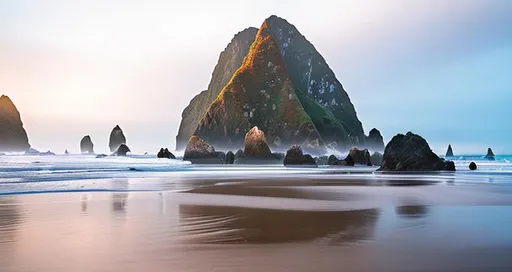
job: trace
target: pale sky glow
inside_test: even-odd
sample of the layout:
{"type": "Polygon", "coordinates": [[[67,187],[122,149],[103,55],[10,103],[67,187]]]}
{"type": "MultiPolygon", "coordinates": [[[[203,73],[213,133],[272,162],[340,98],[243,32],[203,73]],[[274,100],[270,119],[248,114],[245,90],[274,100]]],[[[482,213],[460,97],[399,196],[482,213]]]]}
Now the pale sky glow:
{"type": "Polygon", "coordinates": [[[304,1],[228,1],[50,1],[0,0],[0,94],[10,95],[20,111],[33,147],[43,150],[78,152],[80,137],[90,134],[98,152],[107,152],[109,131],[118,123],[124,130],[130,147],[136,152],[156,152],[162,145],[173,149],[182,111],[193,96],[206,88],[219,55],[235,33],[250,26],[259,27],[265,18],[273,14],[283,17],[296,26],[325,58],[349,94],[366,131],[374,127],[379,128],[387,141],[396,133],[412,130],[426,137],[436,152],[443,152],[449,143],[454,145],[455,152],[474,153],[491,146],[498,153],[512,153],[512,121],[502,116],[511,116],[512,88],[512,0],[451,0],[336,1],[328,0],[304,1]]]}

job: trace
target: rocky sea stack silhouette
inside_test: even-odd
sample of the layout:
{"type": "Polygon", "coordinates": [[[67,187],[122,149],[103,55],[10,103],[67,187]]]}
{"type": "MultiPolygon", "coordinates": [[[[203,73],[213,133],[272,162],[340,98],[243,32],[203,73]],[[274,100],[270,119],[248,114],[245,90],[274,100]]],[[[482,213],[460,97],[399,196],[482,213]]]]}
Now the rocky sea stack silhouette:
{"type": "Polygon", "coordinates": [[[80,142],[80,147],[81,153],[86,154],[86,153],[90,154],[94,154],[94,145],[90,136],[89,135],[85,135],[80,142]]]}
{"type": "MultiPolygon", "coordinates": [[[[250,34],[244,36],[247,42],[240,42],[244,45],[254,40],[245,57],[215,98],[210,103],[206,98],[204,103],[198,100],[209,93],[211,99],[216,93],[210,89],[196,97],[185,110],[177,139],[177,149],[182,148],[190,131],[217,148],[238,149],[244,145],[244,136],[252,127],[257,126],[264,131],[270,148],[274,150],[285,150],[294,145],[301,145],[304,149],[329,147],[341,149],[364,145],[366,137],[353,105],[343,87],[324,59],[311,43],[292,25],[285,20],[274,15],[265,20],[254,39],[250,34]],[[185,121],[199,118],[199,123],[185,121]]],[[[220,84],[221,80],[215,80],[217,68],[223,64],[220,59],[211,81],[220,84]]],[[[233,59],[240,60],[243,50],[238,50],[233,55],[233,59]]],[[[221,73],[223,79],[237,63],[233,62],[230,68],[221,73]]]]}
{"type": "Polygon", "coordinates": [[[8,96],[2,95],[0,98],[0,151],[7,152],[24,152],[28,150],[30,146],[27,134],[23,126],[20,114],[14,104],[8,96]]]}
{"type": "Polygon", "coordinates": [[[453,157],[454,155],[453,150],[451,145],[449,145],[446,152],[446,157],[453,157]]]}
{"type": "Polygon", "coordinates": [[[109,139],[109,147],[111,152],[115,152],[122,144],[126,144],[126,138],[121,128],[117,125],[116,125],[111,132],[109,139]]]}

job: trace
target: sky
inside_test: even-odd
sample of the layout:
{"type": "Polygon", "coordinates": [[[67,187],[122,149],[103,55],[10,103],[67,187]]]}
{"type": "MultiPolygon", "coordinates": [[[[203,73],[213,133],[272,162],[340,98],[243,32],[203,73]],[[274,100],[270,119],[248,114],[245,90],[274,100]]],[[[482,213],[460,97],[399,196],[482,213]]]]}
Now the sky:
{"type": "Polygon", "coordinates": [[[350,96],[366,132],[376,126],[388,142],[397,133],[412,131],[425,137],[435,152],[444,153],[448,144],[452,144],[455,153],[482,154],[491,146],[497,154],[512,153],[512,1],[506,0],[375,0],[345,1],[317,0],[313,1],[283,0],[234,1],[230,0],[204,1],[176,1],[20,0],[0,0],[0,93],[10,96],[20,112],[32,146],[42,151],[51,150],[60,154],[66,149],[73,153],[79,152],[79,141],[85,135],[91,135],[96,151],[107,153],[109,132],[117,124],[124,130],[128,145],[135,153],[156,153],[160,147],[174,148],[182,111],[193,97],[207,87],[220,53],[236,33],[250,26],[258,27],[272,14],[283,17],[296,26],[324,57],[350,96]]]}

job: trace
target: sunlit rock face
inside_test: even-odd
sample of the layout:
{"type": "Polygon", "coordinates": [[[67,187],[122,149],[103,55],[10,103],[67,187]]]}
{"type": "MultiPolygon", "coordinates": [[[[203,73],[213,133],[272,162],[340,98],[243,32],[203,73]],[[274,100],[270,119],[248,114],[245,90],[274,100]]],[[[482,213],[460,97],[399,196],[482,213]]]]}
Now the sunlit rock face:
{"type": "Polygon", "coordinates": [[[257,126],[264,131],[270,148],[283,151],[294,145],[301,145],[305,150],[329,147],[350,147],[364,141],[364,133],[353,106],[343,88],[321,56],[307,40],[298,32],[294,26],[282,19],[272,16],[265,21],[258,32],[249,52],[240,67],[217,97],[211,104],[199,123],[194,134],[216,147],[234,149],[244,146],[244,136],[252,127],[257,126]]]}
{"type": "Polygon", "coordinates": [[[190,138],[197,128],[198,124],[210,105],[217,97],[223,88],[231,78],[234,72],[239,68],[248,52],[256,36],[258,29],[251,27],[236,34],[231,41],[220,55],[218,62],[212,74],[212,77],[207,90],[202,91],[191,100],[189,104],[184,110],[182,114],[182,119],[176,139],[176,150],[183,150],[186,146],[190,138]]]}
{"type": "Polygon", "coordinates": [[[9,152],[23,152],[27,151],[30,147],[27,134],[23,126],[20,114],[14,104],[8,96],[2,95],[0,98],[0,151],[9,152]]]}

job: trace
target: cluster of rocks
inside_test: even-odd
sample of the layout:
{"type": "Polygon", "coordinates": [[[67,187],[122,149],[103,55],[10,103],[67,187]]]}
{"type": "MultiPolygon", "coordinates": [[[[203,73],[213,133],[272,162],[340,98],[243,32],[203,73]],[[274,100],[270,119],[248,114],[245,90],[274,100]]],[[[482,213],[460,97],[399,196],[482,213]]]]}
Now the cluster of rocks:
{"type": "Polygon", "coordinates": [[[169,148],[161,148],[159,152],[157,154],[157,158],[163,158],[172,159],[176,159],[175,155],[171,153],[168,149],[169,148]]]}
{"type": "MultiPolygon", "coordinates": [[[[131,152],[130,148],[126,144],[126,138],[121,128],[117,124],[112,130],[110,134],[109,141],[109,147],[111,152],[113,152],[111,156],[126,156],[130,152],[131,152]]],[[[94,145],[90,136],[91,135],[86,135],[81,139],[80,144],[80,150],[82,154],[95,154],[94,149],[94,145]]],[[[108,156],[104,154],[96,155],[96,158],[102,158],[108,156]]]]}

